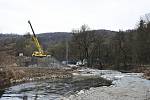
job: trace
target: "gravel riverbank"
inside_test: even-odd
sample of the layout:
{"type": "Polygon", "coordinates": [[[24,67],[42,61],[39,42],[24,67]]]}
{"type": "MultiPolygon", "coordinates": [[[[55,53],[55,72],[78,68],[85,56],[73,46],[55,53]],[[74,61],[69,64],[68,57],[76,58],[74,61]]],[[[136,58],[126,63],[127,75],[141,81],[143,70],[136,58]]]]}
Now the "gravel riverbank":
{"type": "MultiPolygon", "coordinates": [[[[7,69],[1,69],[1,77],[4,79],[5,79],[7,75],[8,81],[9,84],[19,82],[23,82],[42,79],[57,78],[79,77],[84,76],[96,76],[104,78],[112,81],[112,85],[107,87],[107,86],[98,87],[94,88],[93,87],[88,90],[81,90],[75,94],[68,97],[63,97],[60,99],[58,100],[150,100],[150,80],[145,80],[147,79],[143,78],[143,73],[122,73],[117,71],[109,70],[99,70],[95,69],[83,68],[75,70],[68,70],[60,69],[62,70],[57,69],[41,68],[33,68],[17,67],[13,67],[15,68],[7,69]]],[[[6,80],[3,80],[1,80],[1,84],[2,83],[6,80]]],[[[2,84],[1,85],[2,86],[4,84],[2,84]]]]}
{"type": "Polygon", "coordinates": [[[85,69],[85,70],[83,69],[79,71],[81,73],[75,74],[74,72],[74,75],[99,75],[99,76],[109,80],[112,80],[113,85],[112,85],[108,87],[105,86],[101,87],[91,88],[88,90],[82,90],[76,94],[74,95],[72,95],[66,98],[63,99],[66,100],[150,100],[150,80],[147,80],[142,77],[143,74],[141,73],[123,73],[115,71],[103,70],[99,71],[101,70],[85,69]]]}

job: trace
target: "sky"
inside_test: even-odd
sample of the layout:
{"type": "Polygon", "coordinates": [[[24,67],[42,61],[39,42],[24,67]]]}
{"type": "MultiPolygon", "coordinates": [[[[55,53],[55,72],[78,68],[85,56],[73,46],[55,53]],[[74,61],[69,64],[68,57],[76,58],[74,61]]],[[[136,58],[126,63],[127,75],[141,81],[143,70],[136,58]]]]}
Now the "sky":
{"type": "Polygon", "coordinates": [[[150,0],[0,0],[0,33],[11,33],[24,34],[31,31],[30,27],[27,21],[30,20],[33,27],[35,31],[35,33],[54,32],[71,32],[73,29],[77,29],[81,27],[81,25],[86,24],[91,28],[89,29],[105,29],[107,30],[118,31],[119,29],[124,30],[131,29],[135,28],[140,19],[140,17],[144,15],[145,14],[150,13],[150,0]]]}

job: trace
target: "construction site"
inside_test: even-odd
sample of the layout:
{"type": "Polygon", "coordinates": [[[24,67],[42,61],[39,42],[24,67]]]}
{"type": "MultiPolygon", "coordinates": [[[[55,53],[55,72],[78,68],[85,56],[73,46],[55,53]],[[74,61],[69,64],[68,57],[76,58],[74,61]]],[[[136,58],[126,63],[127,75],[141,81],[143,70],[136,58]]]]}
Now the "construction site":
{"type": "Polygon", "coordinates": [[[44,51],[44,49],[35,33],[30,21],[27,21],[31,29],[32,34],[30,33],[27,34],[24,39],[16,40],[16,36],[12,37],[3,36],[7,39],[1,38],[1,46],[4,46],[1,49],[1,54],[0,63],[1,61],[0,70],[0,99],[3,100],[7,99],[10,100],[14,99],[25,100],[38,100],[36,99],[45,100],[91,100],[93,97],[93,100],[101,100],[101,96],[106,100],[119,100],[123,98],[123,100],[129,99],[144,100],[143,97],[147,100],[149,99],[150,88],[149,83],[150,81],[145,79],[149,79],[149,70],[147,66],[147,68],[141,67],[135,69],[133,68],[131,74],[131,70],[126,70],[126,73],[121,73],[120,71],[110,70],[114,67],[108,67],[100,62],[93,64],[94,68],[89,68],[87,60],[80,61],[76,63],[73,60],[69,62],[69,50],[67,42],[65,44],[64,55],[61,57],[64,57],[65,61],[56,60],[59,59],[55,54],[55,56],[47,51],[44,51]],[[17,49],[16,46],[20,46],[17,44],[22,42],[20,41],[25,41],[24,44],[26,49],[17,49]],[[125,94],[121,94],[121,92],[125,92],[127,96],[121,96],[125,94]],[[114,96],[111,96],[104,92],[108,92],[114,96]],[[32,40],[31,44],[29,44],[29,40],[32,40]],[[131,90],[136,88],[136,92],[131,90]],[[103,70],[101,69],[105,67],[103,66],[107,67],[103,70]],[[138,88],[140,84],[142,88],[138,88]],[[122,84],[125,83],[125,88],[122,84]],[[127,86],[131,91],[128,91],[127,86]],[[23,50],[25,52],[19,52],[23,50]],[[99,95],[96,93],[102,93],[99,95]],[[131,94],[135,94],[132,97],[131,94]],[[132,87],[134,84],[135,88],[132,87]],[[133,84],[128,84],[132,82],[133,84]],[[138,93],[137,91],[142,91],[138,93]],[[31,48],[28,47],[31,46],[31,48]],[[18,53],[15,52],[18,51],[18,53]],[[93,95],[90,94],[93,93],[93,95]]]}
{"type": "Polygon", "coordinates": [[[115,1],[105,0],[77,0],[73,1],[65,0],[60,1],[42,0],[0,0],[0,15],[1,13],[0,22],[1,22],[0,27],[0,100],[150,100],[150,15],[149,10],[150,2],[147,0],[137,1],[113,0],[115,1]]]}

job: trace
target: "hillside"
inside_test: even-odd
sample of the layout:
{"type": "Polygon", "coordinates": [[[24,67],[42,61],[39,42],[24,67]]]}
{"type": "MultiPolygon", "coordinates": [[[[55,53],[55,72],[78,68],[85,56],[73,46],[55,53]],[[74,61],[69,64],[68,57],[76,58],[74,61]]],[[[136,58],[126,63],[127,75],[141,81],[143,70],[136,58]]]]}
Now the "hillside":
{"type": "MultiPolygon", "coordinates": [[[[72,35],[70,31],[70,33],[68,32],[46,32],[48,33],[43,33],[37,34],[37,36],[42,44],[46,44],[49,43],[53,44],[64,41],[67,39],[71,39],[72,35]]],[[[24,35],[10,34],[0,34],[0,42],[3,43],[8,43],[12,41],[16,41],[14,40],[18,39],[24,35]]],[[[95,30],[96,32],[96,34],[100,34],[104,36],[106,38],[110,38],[115,35],[116,32],[115,31],[105,30],[95,30]]]]}
{"type": "Polygon", "coordinates": [[[56,32],[52,33],[50,32],[48,33],[42,33],[37,35],[38,38],[40,42],[44,48],[47,48],[47,46],[51,46],[58,43],[65,41],[67,38],[67,40],[71,39],[72,35],[71,33],[65,32],[56,32]]]}
{"type": "MultiPolygon", "coordinates": [[[[65,32],[56,32],[52,33],[50,32],[48,33],[42,33],[37,35],[40,41],[43,46],[56,44],[57,43],[65,41],[66,39],[69,40],[71,39],[73,35],[71,34],[73,33],[65,32]]],[[[104,38],[108,40],[112,38],[116,33],[115,31],[105,30],[95,30],[96,34],[102,35],[104,38]]]]}

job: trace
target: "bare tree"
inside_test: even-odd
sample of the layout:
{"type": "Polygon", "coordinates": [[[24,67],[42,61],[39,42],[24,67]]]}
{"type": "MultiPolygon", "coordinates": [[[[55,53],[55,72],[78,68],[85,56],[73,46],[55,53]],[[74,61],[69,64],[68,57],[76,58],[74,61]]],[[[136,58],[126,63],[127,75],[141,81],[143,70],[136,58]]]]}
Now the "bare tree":
{"type": "Polygon", "coordinates": [[[90,58],[89,60],[91,49],[92,51],[91,47],[93,46],[93,43],[95,39],[95,32],[94,31],[90,31],[90,28],[86,25],[82,25],[80,29],[79,30],[75,30],[71,31],[73,32],[73,41],[78,49],[79,50],[80,60],[86,59],[87,61],[87,65],[89,68],[90,64],[89,66],[90,62],[90,58]]]}

